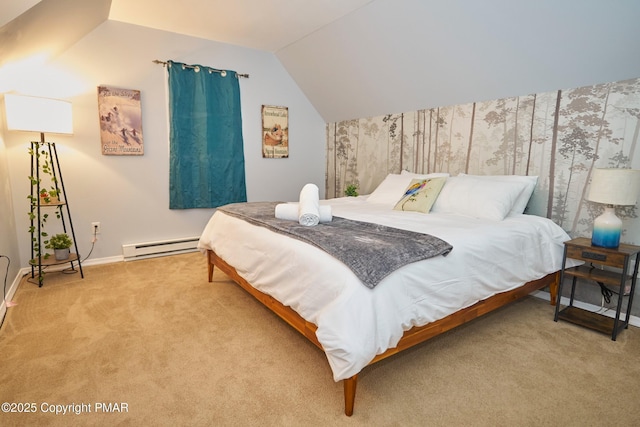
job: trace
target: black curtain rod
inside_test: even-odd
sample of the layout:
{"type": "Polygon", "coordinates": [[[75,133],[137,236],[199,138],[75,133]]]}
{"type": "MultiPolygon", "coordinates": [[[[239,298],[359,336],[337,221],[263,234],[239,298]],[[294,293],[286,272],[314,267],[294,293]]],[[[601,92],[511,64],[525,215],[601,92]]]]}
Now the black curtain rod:
{"type": "MultiPolygon", "coordinates": [[[[225,70],[221,70],[210,67],[204,67],[210,72],[215,72],[220,73],[223,77],[227,74],[225,70]]],[[[201,66],[197,65],[191,65],[183,64],[183,67],[188,68],[199,70],[201,66]]],[[[151,61],[157,64],[161,64],[166,67],[168,63],[166,61],[156,60],[158,59],[151,61]]],[[[236,76],[238,77],[249,78],[249,74],[242,74],[235,72],[236,76]]]]}

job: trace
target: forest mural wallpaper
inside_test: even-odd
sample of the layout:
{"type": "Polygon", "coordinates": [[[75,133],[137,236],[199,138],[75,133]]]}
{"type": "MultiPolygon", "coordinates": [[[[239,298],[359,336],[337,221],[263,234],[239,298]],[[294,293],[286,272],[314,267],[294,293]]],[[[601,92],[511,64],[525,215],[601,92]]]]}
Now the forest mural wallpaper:
{"type": "MultiPolygon", "coordinates": [[[[360,194],[370,194],[388,173],[399,173],[403,170],[420,173],[442,172],[484,175],[512,174],[538,176],[538,183],[526,212],[550,218],[574,237],[591,235],[592,221],[603,211],[603,206],[585,201],[593,169],[601,167],[640,168],[640,159],[636,152],[640,131],[640,78],[572,89],[459,105],[449,106],[327,124],[327,155],[326,198],[342,197],[348,185],[357,185],[360,194]]],[[[640,244],[640,227],[635,206],[617,207],[617,214],[624,220],[622,242],[640,244]]]]}

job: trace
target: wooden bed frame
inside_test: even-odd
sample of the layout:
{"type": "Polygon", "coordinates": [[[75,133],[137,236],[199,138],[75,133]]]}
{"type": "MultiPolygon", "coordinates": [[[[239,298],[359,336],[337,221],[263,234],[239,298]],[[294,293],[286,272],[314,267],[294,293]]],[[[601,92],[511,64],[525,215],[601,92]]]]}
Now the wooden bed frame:
{"type": "MultiPolygon", "coordinates": [[[[439,320],[420,327],[415,327],[405,332],[395,348],[391,348],[375,357],[369,364],[370,365],[427,340],[530,294],[549,285],[551,305],[555,305],[560,274],[556,272],[534,281],[528,282],[516,289],[497,294],[439,320]]],[[[307,321],[290,308],[284,305],[272,297],[259,291],[239,275],[235,269],[211,250],[208,250],[208,281],[212,282],[214,266],[216,266],[250,294],[317,346],[318,348],[323,349],[316,336],[315,332],[317,328],[313,323],[307,321]]],[[[345,405],[345,414],[350,417],[353,413],[357,381],[357,374],[343,381],[345,405]]]]}

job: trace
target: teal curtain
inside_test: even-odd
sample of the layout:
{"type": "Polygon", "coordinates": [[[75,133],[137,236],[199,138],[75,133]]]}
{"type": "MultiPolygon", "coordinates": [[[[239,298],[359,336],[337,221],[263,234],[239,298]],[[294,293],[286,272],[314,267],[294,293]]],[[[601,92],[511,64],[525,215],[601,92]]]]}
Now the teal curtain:
{"type": "Polygon", "coordinates": [[[199,65],[188,65],[168,60],[170,132],[170,209],[212,208],[235,202],[246,202],[246,191],[239,81],[236,72],[227,70],[223,72],[199,65]]]}

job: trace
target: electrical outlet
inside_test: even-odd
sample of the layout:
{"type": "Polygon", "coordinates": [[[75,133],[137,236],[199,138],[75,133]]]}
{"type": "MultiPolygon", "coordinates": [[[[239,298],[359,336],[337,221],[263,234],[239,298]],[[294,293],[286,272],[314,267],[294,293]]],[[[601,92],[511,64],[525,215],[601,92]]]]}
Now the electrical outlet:
{"type": "Polygon", "coordinates": [[[100,222],[92,222],[91,225],[91,234],[94,235],[94,234],[96,235],[101,233],[101,227],[100,222]]]}

